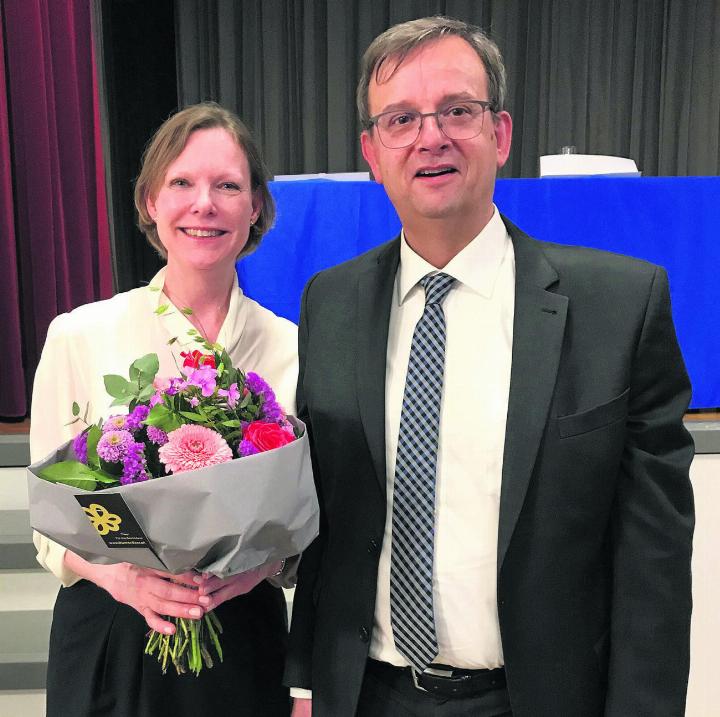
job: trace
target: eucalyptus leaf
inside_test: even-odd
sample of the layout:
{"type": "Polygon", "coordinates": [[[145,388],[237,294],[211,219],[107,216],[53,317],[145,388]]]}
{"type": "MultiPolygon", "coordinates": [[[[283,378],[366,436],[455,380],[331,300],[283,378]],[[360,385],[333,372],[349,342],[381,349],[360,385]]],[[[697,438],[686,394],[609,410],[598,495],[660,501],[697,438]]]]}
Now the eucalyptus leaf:
{"type": "Polygon", "coordinates": [[[103,377],[105,387],[108,394],[114,398],[119,399],[132,398],[135,393],[133,384],[121,376],[109,374],[103,377]]]}
{"type": "Polygon", "coordinates": [[[130,404],[134,396],[127,395],[129,396],[117,398],[112,401],[109,407],[121,406],[130,404]]]}
{"type": "Polygon", "coordinates": [[[155,393],[155,389],[152,383],[149,383],[141,389],[138,395],[138,401],[143,402],[147,400],[155,393]]]}
{"type": "Polygon", "coordinates": [[[134,361],[131,367],[135,367],[139,372],[145,376],[154,378],[159,369],[159,360],[156,353],[149,353],[134,361]]]}

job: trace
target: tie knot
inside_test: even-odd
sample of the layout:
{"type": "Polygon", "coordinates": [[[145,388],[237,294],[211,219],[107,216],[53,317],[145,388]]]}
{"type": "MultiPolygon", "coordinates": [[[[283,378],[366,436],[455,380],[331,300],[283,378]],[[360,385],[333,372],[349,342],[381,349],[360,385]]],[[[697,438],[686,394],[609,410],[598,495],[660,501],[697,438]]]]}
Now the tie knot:
{"type": "Polygon", "coordinates": [[[455,281],[453,277],[443,273],[436,273],[438,274],[424,276],[420,281],[425,291],[425,305],[437,304],[441,305],[455,281]]]}

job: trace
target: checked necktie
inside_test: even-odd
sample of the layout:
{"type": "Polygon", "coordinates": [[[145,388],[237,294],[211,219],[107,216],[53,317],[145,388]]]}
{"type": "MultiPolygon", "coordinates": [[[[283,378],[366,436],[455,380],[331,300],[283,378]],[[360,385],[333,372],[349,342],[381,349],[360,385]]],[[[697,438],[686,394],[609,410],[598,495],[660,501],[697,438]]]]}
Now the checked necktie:
{"type": "Polygon", "coordinates": [[[456,279],[442,273],[424,276],[420,282],[425,291],[425,309],[414,330],[409,360],[401,414],[394,482],[390,587],[391,621],[396,649],[418,670],[423,671],[438,653],[433,606],[433,570],[435,487],[438,435],[445,357],[445,319],[442,303],[456,279]]]}

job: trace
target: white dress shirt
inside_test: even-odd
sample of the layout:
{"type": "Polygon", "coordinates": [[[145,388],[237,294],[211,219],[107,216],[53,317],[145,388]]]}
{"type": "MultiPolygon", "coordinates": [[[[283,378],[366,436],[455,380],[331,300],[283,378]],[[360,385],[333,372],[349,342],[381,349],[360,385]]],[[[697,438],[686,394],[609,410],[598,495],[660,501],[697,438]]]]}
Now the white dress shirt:
{"type": "MultiPolygon", "coordinates": [[[[440,420],[436,476],[435,537],[433,595],[439,653],[434,662],[467,669],[495,668],[504,665],[497,609],[497,547],[500,491],[511,366],[515,272],[513,246],[496,208],[491,220],[477,237],[441,270],[457,279],[443,303],[446,320],[445,374],[440,420]]],[[[409,664],[395,648],[390,617],[390,563],[392,543],[393,485],[402,401],[414,327],[424,311],[425,294],[418,280],[438,270],[410,249],[403,236],[389,325],[386,379],[386,416],[387,514],[383,546],[379,562],[375,619],[369,656],[401,667],[409,664]]]]}
{"type": "MultiPolygon", "coordinates": [[[[104,388],[103,374],[116,374],[126,376],[131,362],[147,353],[157,353],[160,361],[159,378],[177,375],[177,367],[182,365],[181,351],[191,351],[199,346],[186,332],[194,327],[182,312],[174,308],[162,291],[165,273],[164,267],[147,286],[118,294],[110,299],[85,305],[54,319],[50,325],[34,382],[30,434],[31,460],[37,461],[80,432],[85,425],[79,422],[70,426],[72,402],[76,401],[83,411],[88,404],[88,421],[127,411],[127,407],[109,407],[112,400],[104,388]],[[170,304],[171,308],[160,316],[154,313],[160,304],[170,304]],[[168,342],[173,336],[178,339],[171,347],[168,342]]],[[[281,405],[289,413],[295,413],[294,399],[297,377],[297,327],[243,295],[237,283],[231,294],[228,312],[219,332],[217,342],[223,345],[237,367],[260,374],[273,388],[281,405]]],[[[80,578],[64,565],[65,548],[35,532],[34,539],[40,564],[56,575],[66,588],[80,578]]]]}

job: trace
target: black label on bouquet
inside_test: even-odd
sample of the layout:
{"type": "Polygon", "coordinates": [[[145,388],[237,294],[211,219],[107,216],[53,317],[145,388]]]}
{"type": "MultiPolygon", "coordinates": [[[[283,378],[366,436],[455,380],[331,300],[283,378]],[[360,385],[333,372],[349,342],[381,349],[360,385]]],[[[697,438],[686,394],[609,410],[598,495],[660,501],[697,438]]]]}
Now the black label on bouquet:
{"type": "Polygon", "coordinates": [[[152,550],[151,545],[125,501],[120,494],[111,493],[98,495],[79,494],[74,496],[82,507],[89,521],[109,548],[146,548],[152,550]]]}

